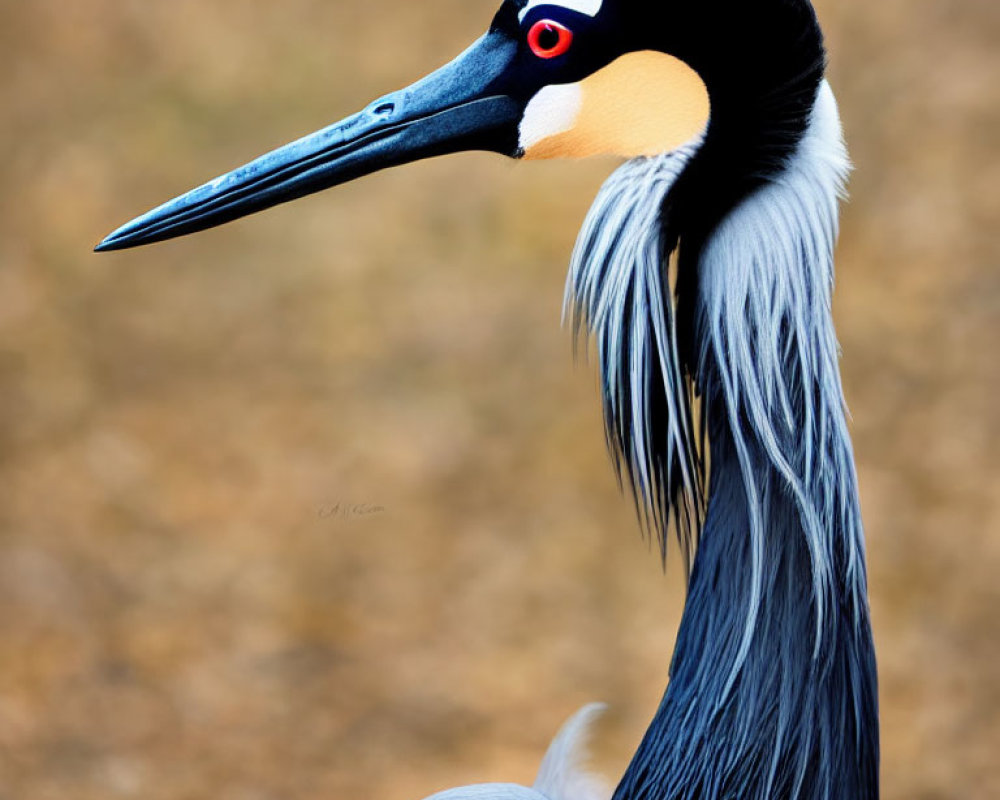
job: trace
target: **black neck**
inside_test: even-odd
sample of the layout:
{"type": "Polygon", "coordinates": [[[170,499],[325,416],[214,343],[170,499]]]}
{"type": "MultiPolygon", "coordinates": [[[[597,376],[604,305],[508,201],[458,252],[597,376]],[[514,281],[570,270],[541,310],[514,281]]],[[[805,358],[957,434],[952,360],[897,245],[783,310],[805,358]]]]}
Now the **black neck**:
{"type": "Polygon", "coordinates": [[[746,197],[781,173],[805,133],[826,65],[823,36],[813,8],[806,0],[780,0],[768,3],[749,3],[744,0],[720,0],[714,3],[684,3],[683,9],[671,13],[681,18],[663,20],[663,31],[678,32],[676,38],[669,33],[663,48],[690,64],[707,84],[711,103],[711,118],[703,144],[663,202],[666,247],[680,251],[677,296],[679,349],[692,368],[694,315],[697,304],[697,263],[701,249],[719,222],[746,197]]]}
{"type": "MultiPolygon", "coordinates": [[[[878,797],[878,730],[874,656],[866,606],[853,603],[843,558],[832,552],[829,556],[838,566],[835,578],[840,601],[817,652],[814,598],[810,581],[810,557],[797,510],[767,457],[755,447],[749,457],[763,499],[765,577],[759,599],[754,601],[750,567],[753,559],[746,491],[727,420],[715,418],[710,425],[712,456],[711,495],[706,523],[696,558],[665,697],[614,797],[618,800],[785,800],[873,800],[878,797]],[[750,648],[741,654],[741,645],[754,604],[758,608],[750,648]]],[[[830,503],[857,503],[854,497],[830,499],[830,503]]]]}
{"type": "MultiPolygon", "coordinates": [[[[781,443],[796,470],[794,436],[809,423],[804,404],[829,389],[823,409],[832,431],[819,445],[851,477],[838,483],[815,481],[806,487],[816,508],[847,508],[847,516],[829,515],[824,536],[810,538],[795,500],[745,409],[726,409],[718,360],[699,358],[708,332],[699,328],[701,254],[716,228],[742,201],[783,173],[805,136],[823,76],[824,55],[821,33],[810,5],[799,0],[764,3],[688,3],[683,15],[732,14],[724,25],[688,24],[679,30],[709,30],[712,41],[676,40],[666,49],[690,63],[707,83],[713,112],[704,144],[664,200],[664,239],[668,250],[678,249],[677,328],[681,358],[707,410],[711,471],[708,510],[697,553],[667,690],[660,708],[615,795],[615,800],[776,800],[873,800],[878,797],[878,737],[876,671],[867,606],[863,559],[856,547],[860,526],[852,458],[843,417],[835,356],[815,380],[799,380],[802,365],[790,358],[785,376],[796,399],[790,441],[781,443]],[[813,579],[817,557],[831,566],[819,599],[813,579]],[[759,534],[752,535],[751,509],[759,511],[759,534]],[[810,544],[826,548],[823,553],[810,552],[810,544]],[[748,480],[759,502],[749,498],[748,480]],[[761,565],[754,582],[752,563],[761,565]],[[846,517],[850,530],[839,529],[846,517]]],[[[783,324],[782,335],[792,346],[792,326],[783,324]]]]}

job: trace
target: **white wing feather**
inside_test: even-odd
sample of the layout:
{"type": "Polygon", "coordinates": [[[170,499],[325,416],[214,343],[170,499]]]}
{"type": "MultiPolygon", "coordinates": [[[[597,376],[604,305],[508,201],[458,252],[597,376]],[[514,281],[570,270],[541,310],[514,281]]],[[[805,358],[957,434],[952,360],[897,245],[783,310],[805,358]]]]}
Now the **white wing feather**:
{"type": "Polygon", "coordinates": [[[486,783],[455,788],[431,795],[425,800],[609,800],[612,792],[603,779],[586,770],[584,766],[587,756],[586,745],[592,723],[606,708],[601,704],[590,704],[578,711],[564,724],[551,743],[544,757],[534,786],[530,788],[511,783],[486,783]]]}
{"type": "Polygon", "coordinates": [[[603,704],[594,703],[583,707],[566,722],[551,743],[543,760],[533,788],[549,800],[609,800],[612,793],[603,778],[586,769],[588,739],[594,722],[606,708],[603,704]]]}

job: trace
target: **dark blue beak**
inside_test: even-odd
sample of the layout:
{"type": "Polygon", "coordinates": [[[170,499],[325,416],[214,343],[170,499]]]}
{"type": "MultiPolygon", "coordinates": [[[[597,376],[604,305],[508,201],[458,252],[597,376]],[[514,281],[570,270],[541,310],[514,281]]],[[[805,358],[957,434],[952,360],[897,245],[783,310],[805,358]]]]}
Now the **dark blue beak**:
{"type": "Polygon", "coordinates": [[[144,214],[113,232],[96,247],[97,252],[125,249],[197,232],[389,167],[444,154],[470,150],[486,150],[513,156],[517,155],[517,129],[525,107],[504,91],[505,76],[516,55],[516,43],[493,31],[483,37],[457,59],[412,86],[379,99],[358,114],[276,150],[144,214]]]}

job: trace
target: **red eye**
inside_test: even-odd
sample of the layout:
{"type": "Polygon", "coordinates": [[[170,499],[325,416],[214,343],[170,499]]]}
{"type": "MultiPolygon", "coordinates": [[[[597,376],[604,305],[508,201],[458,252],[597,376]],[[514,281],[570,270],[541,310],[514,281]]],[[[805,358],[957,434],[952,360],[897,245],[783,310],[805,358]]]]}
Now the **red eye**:
{"type": "Polygon", "coordinates": [[[567,52],[571,45],[573,38],[573,32],[553,20],[540,20],[531,27],[528,33],[527,42],[532,52],[539,58],[548,59],[554,58],[567,52]]]}

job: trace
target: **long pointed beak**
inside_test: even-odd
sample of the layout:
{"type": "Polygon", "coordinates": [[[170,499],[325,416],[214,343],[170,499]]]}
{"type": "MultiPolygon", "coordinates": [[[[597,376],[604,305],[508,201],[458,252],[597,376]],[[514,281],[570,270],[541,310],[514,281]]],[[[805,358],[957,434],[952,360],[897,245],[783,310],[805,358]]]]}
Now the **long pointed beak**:
{"type": "Polygon", "coordinates": [[[488,150],[514,156],[517,152],[517,131],[524,105],[504,92],[505,77],[517,50],[514,42],[494,32],[485,35],[454,61],[408,88],[379,99],[358,114],[276,150],[152,210],[114,231],[95,248],[99,252],[123,249],[156,242],[207,229],[389,167],[439,155],[466,150],[488,150]]]}

